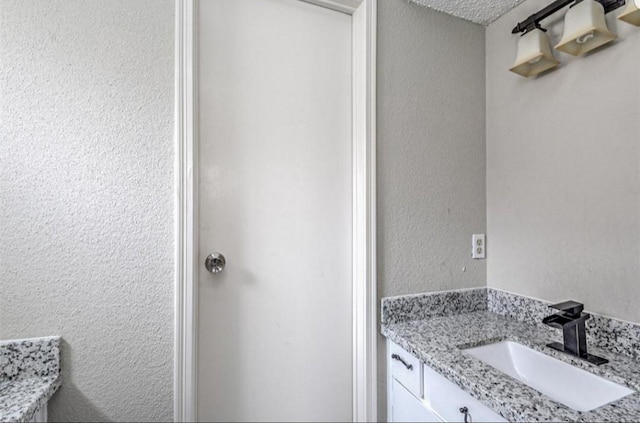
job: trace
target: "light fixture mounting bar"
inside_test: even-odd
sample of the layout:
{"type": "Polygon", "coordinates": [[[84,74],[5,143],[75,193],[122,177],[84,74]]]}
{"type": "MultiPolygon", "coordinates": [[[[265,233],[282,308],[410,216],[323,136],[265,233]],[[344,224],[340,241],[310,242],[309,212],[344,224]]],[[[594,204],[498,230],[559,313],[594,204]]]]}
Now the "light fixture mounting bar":
{"type": "MultiPolygon", "coordinates": [[[[572,3],[577,4],[583,0],[557,0],[530,16],[525,20],[517,24],[515,28],[512,31],[513,34],[521,33],[525,33],[535,28],[540,28],[540,21],[562,9],[572,3]]],[[[625,0],[595,0],[602,4],[606,14],[625,5],[625,0]]]]}
{"type": "Polygon", "coordinates": [[[527,32],[539,26],[539,22],[549,16],[555,13],[570,4],[576,0],[557,0],[530,16],[525,20],[517,24],[515,28],[512,31],[513,35],[522,32],[527,32]]]}

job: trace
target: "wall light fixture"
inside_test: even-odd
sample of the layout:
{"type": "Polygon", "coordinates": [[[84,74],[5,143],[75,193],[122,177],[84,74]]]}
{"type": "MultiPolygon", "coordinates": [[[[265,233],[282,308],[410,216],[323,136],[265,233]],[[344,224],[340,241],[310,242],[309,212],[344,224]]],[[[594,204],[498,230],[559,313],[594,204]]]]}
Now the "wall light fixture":
{"type": "Polygon", "coordinates": [[[530,77],[548,70],[557,66],[559,62],[553,55],[549,38],[545,32],[540,28],[535,28],[522,35],[518,42],[517,58],[514,64],[509,70],[513,72],[525,77],[530,77]]]}
{"type": "Polygon", "coordinates": [[[627,0],[627,7],[621,15],[619,15],[618,19],[636,26],[640,26],[640,0],[627,0]]]}
{"type": "MultiPolygon", "coordinates": [[[[549,43],[549,38],[545,35],[546,30],[541,27],[541,21],[566,7],[571,6],[565,17],[565,25],[562,39],[555,49],[574,55],[581,55],[616,39],[618,37],[608,29],[605,20],[605,14],[624,6],[626,0],[557,0],[533,14],[523,21],[518,23],[512,31],[513,34],[523,33],[518,45],[518,50],[516,62],[510,70],[523,76],[528,77],[535,75],[557,66],[559,62],[554,58],[549,43]]],[[[628,0],[636,5],[640,4],[640,0],[628,0]]],[[[630,5],[627,10],[632,14],[638,8],[631,10],[630,5]]]]}
{"type": "Polygon", "coordinates": [[[560,51],[576,56],[582,55],[603,45],[613,41],[617,38],[617,35],[608,30],[606,22],[604,7],[599,3],[594,0],[584,0],[571,7],[565,16],[563,37],[560,42],[555,48],[560,51]]]}

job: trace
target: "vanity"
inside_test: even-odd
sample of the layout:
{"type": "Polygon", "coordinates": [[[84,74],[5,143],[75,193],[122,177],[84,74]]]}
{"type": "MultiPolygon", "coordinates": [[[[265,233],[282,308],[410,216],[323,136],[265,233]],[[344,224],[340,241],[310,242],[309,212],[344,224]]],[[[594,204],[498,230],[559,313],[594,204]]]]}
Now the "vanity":
{"type": "Polygon", "coordinates": [[[388,372],[389,384],[388,388],[389,408],[388,422],[464,422],[466,417],[468,422],[503,422],[507,421],[488,407],[475,399],[427,365],[421,363],[418,358],[391,341],[387,341],[388,359],[388,372]]]}
{"type": "Polygon", "coordinates": [[[48,402],[60,386],[60,337],[55,337],[38,338],[4,341],[0,341],[0,422],[47,422],[47,416],[48,402]]]}
{"type": "Polygon", "coordinates": [[[563,332],[541,323],[551,312],[547,303],[488,288],[477,289],[383,299],[382,308],[382,334],[387,338],[386,353],[387,377],[388,421],[455,422],[558,421],[640,421],[640,365],[637,354],[640,350],[640,326],[596,315],[586,322],[589,352],[608,359],[608,363],[598,365],[547,346],[552,341],[563,341],[563,332]]]}

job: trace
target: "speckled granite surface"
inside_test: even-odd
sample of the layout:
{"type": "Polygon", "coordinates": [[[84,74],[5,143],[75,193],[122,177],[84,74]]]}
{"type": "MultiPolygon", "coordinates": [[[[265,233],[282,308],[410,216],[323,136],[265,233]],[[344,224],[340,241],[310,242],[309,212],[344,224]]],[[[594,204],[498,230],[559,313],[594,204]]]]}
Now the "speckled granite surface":
{"type": "MultiPolygon", "coordinates": [[[[530,317],[530,323],[493,312],[483,311],[423,318],[411,320],[412,315],[406,315],[404,319],[387,318],[387,323],[382,325],[382,334],[412,353],[429,366],[443,375],[462,389],[510,421],[640,421],[640,364],[632,354],[622,354],[590,344],[590,352],[608,358],[610,363],[600,366],[595,366],[546,347],[546,343],[553,341],[562,341],[560,332],[542,325],[531,323],[539,317],[535,314],[544,310],[543,315],[547,315],[549,310],[541,304],[532,304],[536,309],[527,312],[525,303],[516,301],[514,307],[530,317]],[[462,353],[463,349],[505,340],[514,341],[633,389],[636,393],[589,412],[579,412],[554,401],[544,395],[474,358],[462,353]]],[[[503,313],[516,313],[505,296],[502,300],[503,313]]],[[[488,300],[488,309],[497,310],[498,305],[488,300]]],[[[484,294],[491,297],[491,288],[484,294]]]]}
{"type": "Polygon", "coordinates": [[[60,370],[60,337],[48,337],[0,342],[0,422],[23,422],[30,421],[34,415],[52,396],[60,386],[59,374],[60,370]]]}
{"type": "Polygon", "coordinates": [[[60,381],[58,377],[44,377],[42,378],[32,378],[9,381],[0,381],[0,422],[29,422],[35,414],[51,397],[56,392],[60,385],[60,381]]]}
{"type": "MultiPolygon", "coordinates": [[[[588,304],[585,304],[585,311],[590,313],[591,317],[586,323],[587,327],[588,345],[598,346],[622,354],[629,355],[636,358],[640,356],[640,325],[619,320],[589,312],[588,304]]],[[[536,299],[521,296],[508,292],[489,288],[487,292],[488,310],[495,313],[509,317],[531,324],[540,325],[543,318],[556,312],[548,307],[551,303],[536,299]]]]}
{"type": "MultiPolygon", "coordinates": [[[[556,311],[549,309],[550,302],[535,299],[491,288],[469,289],[384,298],[381,307],[382,311],[381,322],[385,324],[465,313],[487,310],[523,322],[549,329],[542,324],[542,319],[556,311]]],[[[614,352],[640,358],[640,325],[635,324],[592,313],[586,303],[585,311],[590,313],[591,317],[587,322],[588,344],[601,347],[614,352]]]]}
{"type": "Polygon", "coordinates": [[[394,297],[390,297],[382,299],[381,312],[382,313],[381,320],[383,324],[404,322],[403,321],[422,319],[433,317],[487,310],[487,292],[486,288],[478,288],[476,289],[469,289],[449,291],[394,297]]]}
{"type": "Polygon", "coordinates": [[[0,380],[11,380],[38,377],[57,377],[60,372],[60,338],[56,337],[47,337],[45,338],[40,338],[20,340],[0,341],[0,380]]]}

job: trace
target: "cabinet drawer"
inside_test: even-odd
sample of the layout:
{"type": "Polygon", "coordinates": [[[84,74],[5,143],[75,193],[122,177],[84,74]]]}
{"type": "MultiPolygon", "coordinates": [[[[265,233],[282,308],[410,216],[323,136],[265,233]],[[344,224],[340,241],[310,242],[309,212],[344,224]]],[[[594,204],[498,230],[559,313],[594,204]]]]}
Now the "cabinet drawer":
{"type": "Polygon", "coordinates": [[[389,361],[390,377],[394,378],[404,386],[410,392],[418,398],[422,398],[422,379],[421,375],[422,371],[422,366],[419,360],[396,344],[389,341],[387,351],[387,360],[389,361]]]}
{"type": "Polygon", "coordinates": [[[464,422],[464,414],[460,412],[460,408],[467,407],[470,416],[469,421],[476,422],[508,422],[505,419],[483,404],[469,395],[456,385],[424,364],[423,368],[424,380],[424,397],[425,401],[444,421],[451,422],[464,422]]]}
{"type": "Polygon", "coordinates": [[[414,396],[395,379],[391,380],[391,396],[389,404],[391,408],[390,421],[394,423],[399,422],[440,422],[440,419],[425,406],[422,401],[414,396]]]}

